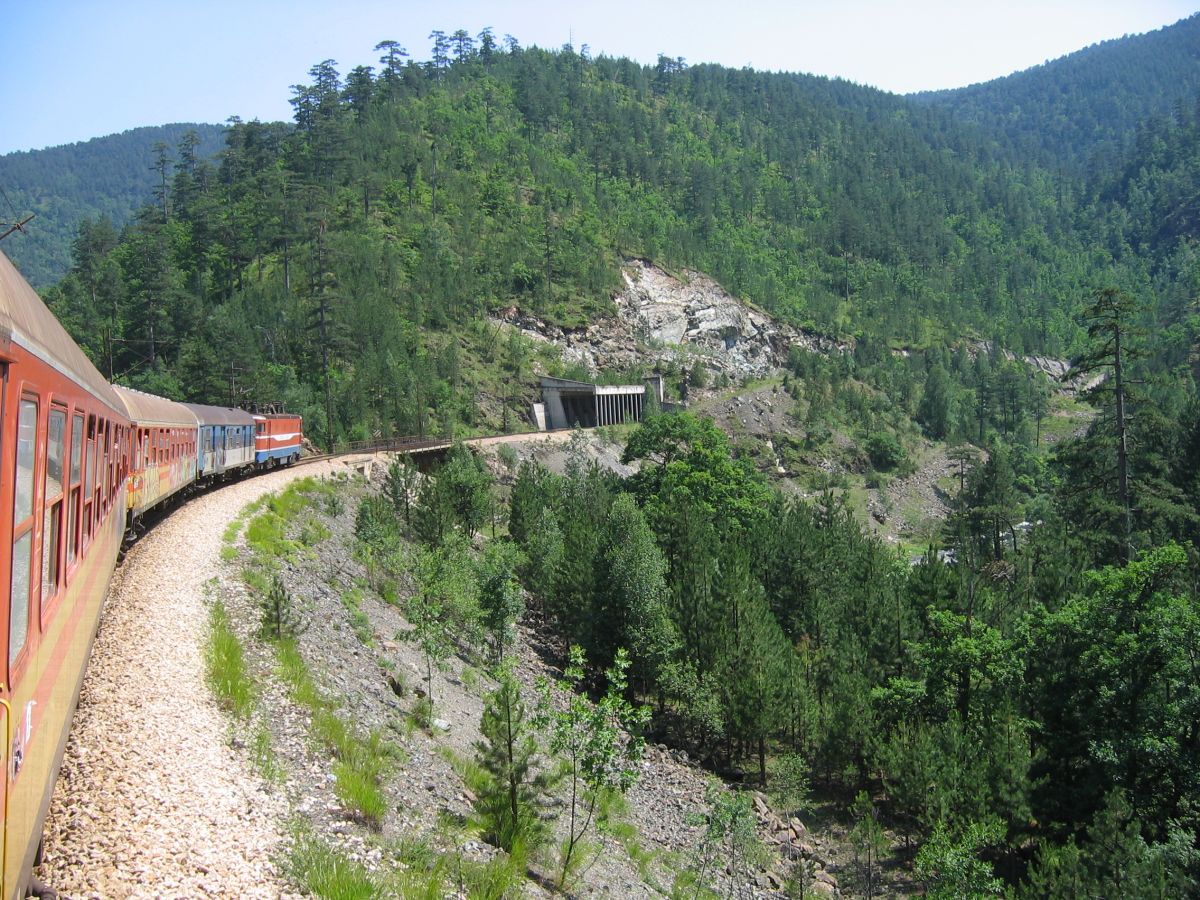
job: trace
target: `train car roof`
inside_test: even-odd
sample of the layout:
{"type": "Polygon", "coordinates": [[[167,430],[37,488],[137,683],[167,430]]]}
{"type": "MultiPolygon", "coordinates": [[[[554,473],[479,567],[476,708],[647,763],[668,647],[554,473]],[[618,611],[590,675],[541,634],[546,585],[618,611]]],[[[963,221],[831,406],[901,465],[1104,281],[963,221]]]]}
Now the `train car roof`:
{"type": "Polygon", "coordinates": [[[206,405],[188,403],[184,405],[196,415],[200,425],[250,426],[254,424],[254,416],[244,410],[206,405]]]}
{"type": "Polygon", "coordinates": [[[49,310],[41,299],[3,252],[0,252],[0,353],[9,342],[23,348],[86,389],[97,398],[119,412],[125,408],[104,377],[49,310]]]}
{"type": "Polygon", "coordinates": [[[113,389],[127,412],[129,418],[137,424],[170,427],[182,426],[195,428],[199,424],[196,414],[185,404],[114,384],[113,389]]]}

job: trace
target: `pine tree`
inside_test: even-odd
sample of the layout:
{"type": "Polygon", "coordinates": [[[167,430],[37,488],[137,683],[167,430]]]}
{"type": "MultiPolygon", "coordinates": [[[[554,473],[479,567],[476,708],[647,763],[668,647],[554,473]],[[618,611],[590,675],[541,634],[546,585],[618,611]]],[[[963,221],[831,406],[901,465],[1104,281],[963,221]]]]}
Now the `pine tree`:
{"type": "Polygon", "coordinates": [[[502,660],[513,637],[514,626],[524,610],[524,600],[521,586],[516,577],[516,571],[521,561],[522,555],[517,547],[509,542],[493,541],[487,544],[477,564],[478,593],[483,627],[490,636],[497,664],[502,660]]]}
{"type": "Polygon", "coordinates": [[[1114,445],[1116,484],[1115,499],[1120,511],[1119,559],[1126,563],[1132,558],[1132,496],[1131,492],[1128,425],[1129,381],[1128,364],[1137,354],[1134,343],[1139,332],[1134,323],[1140,308],[1131,296],[1117,288],[1107,287],[1096,291],[1082,316],[1093,346],[1074,361],[1067,378],[1084,379],[1097,374],[1105,376],[1085,394],[1090,399],[1098,399],[1110,408],[1106,417],[1107,427],[1114,445]]]}
{"type": "Polygon", "coordinates": [[[397,516],[403,511],[406,525],[410,524],[411,505],[414,494],[420,484],[420,475],[411,457],[405,453],[404,459],[393,459],[390,463],[385,477],[384,493],[391,502],[397,516]]]}
{"type": "Polygon", "coordinates": [[[482,740],[475,742],[476,761],[487,777],[479,786],[475,811],[485,839],[509,853],[536,850],[546,836],[545,799],[551,780],[539,764],[539,746],[526,716],[526,709],[516,680],[509,667],[500,672],[498,687],[487,698],[481,721],[482,740]]]}

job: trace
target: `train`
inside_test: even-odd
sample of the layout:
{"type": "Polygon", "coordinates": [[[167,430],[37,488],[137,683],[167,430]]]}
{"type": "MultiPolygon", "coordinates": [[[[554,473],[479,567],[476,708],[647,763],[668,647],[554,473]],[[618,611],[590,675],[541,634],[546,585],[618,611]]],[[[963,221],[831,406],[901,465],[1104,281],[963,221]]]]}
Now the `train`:
{"type": "Polygon", "coordinates": [[[8,258],[0,251],[0,583],[8,588],[0,615],[0,719],[5,776],[0,791],[0,898],[27,897],[40,851],[42,833],[103,604],[125,537],[145,523],[143,518],[195,488],[297,462],[302,454],[303,424],[301,416],[177,402],[107,382],[8,258]]]}

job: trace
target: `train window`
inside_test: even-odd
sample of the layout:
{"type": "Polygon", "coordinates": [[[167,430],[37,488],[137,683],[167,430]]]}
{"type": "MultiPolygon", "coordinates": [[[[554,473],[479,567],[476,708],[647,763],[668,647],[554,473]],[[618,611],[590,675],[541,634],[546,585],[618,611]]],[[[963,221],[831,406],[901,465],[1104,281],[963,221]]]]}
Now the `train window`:
{"type": "Polygon", "coordinates": [[[29,517],[33,510],[33,481],[38,405],[36,401],[24,399],[20,401],[18,432],[17,463],[14,523],[22,521],[29,517]]]}
{"type": "Polygon", "coordinates": [[[103,498],[106,474],[108,466],[107,458],[108,452],[109,426],[107,421],[102,420],[99,424],[95,452],[96,467],[97,473],[95,489],[97,503],[103,498]]]}
{"type": "Polygon", "coordinates": [[[68,504],[67,547],[68,565],[73,564],[77,556],[79,544],[79,537],[77,529],[81,498],[82,456],[84,432],[84,416],[76,413],[72,420],[70,478],[71,493],[68,504]]]}
{"type": "Polygon", "coordinates": [[[85,550],[90,543],[93,530],[93,496],[96,477],[95,469],[96,421],[95,416],[89,415],[87,419],[87,430],[84,451],[83,476],[84,480],[82,489],[83,503],[81,522],[81,550],[85,550]]]}
{"type": "Polygon", "coordinates": [[[13,530],[14,536],[10,588],[10,605],[9,661],[10,665],[15,661],[24,647],[28,631],[29,607],[33,566],[33,512],[35,457],[39,403],[33,399],[22,398],[19,404],[13,530]]]}
{"type": "Polygon", "coordinates": [[[73,565],[77,557],[78,549],[78,537],[77,533],[78,509],[80,500],[78,486],[72,489],[68,504],[67,537],[67,558],[68,566],[73,565]]]}
{"type": "Polygon", "coordinates": [[[111,500],[115,460],[115,453],[114,430],[111,423],[106,423],[105,458],[105,476],[103,493],[106,513],[111,500]]]}
{"type": "Polygon", "coordinates": [[[72,484],[78,483],[81,479],[82,453],[83,431],[84,419],[81,414],[77,414],[73,417],[72,436],[72,451],[70,480],[72,484]]]}
{"type": "Polygon", "coordinates": [[[113,431],[112,424],[106,420],[104,431],[105,436],[104,445],[104,483],[102,489],[106,510],[111,493],[114,457],[113,450],[113,431]]]}
{"type": "Polygon", "coordinates": [[[100,494],[103,478],[101,467],[102,463],[103,435],[103,423],[98,421],[95,435],[89,446],[90,454],[88,475],[91,498],[95,503],[94,512],[98,521],[100,511],[99,506],[100,494]]]}
{"type": "Polygon", "coordinates": [[[96,452],[97,474],[95,494],[97,520],[102,520],[106,511],[105,492],[108,469],[108,442],[109,434],[107,421],[102,420],[99,424],[98,429],[96,452]]]}
{"type": "Polygon", "coordinates": [[[88,421],[87,443],[85,454],[85,469],[84,474],[85,482],[85,493],[90,498],[94,488],[95,480],[95,449],[96,425],[94,416],[89,416],[88,421]]]}
{"type": "Polygon", "coordinates": [[[45,481],[46,491],[45,495],[48,501],[63,494],[64,478],[67,411],[52,407],[48,422],[47,463],[45,481]]]}
{"type": "Polygon", "coordinates": [[[11,592],[12,602],[10,617],[9,642],[9,666],[13,664],[24,647],[28,631],[30,582],[32,543],[32,530],[26,532],[14,542],[12,565],[11,592]]]}
{"type": "Polygon", "coordinates": [[[43,522],[42,583],[42,599],[52,598],[58,589],[61,577],[61,546],[60,539],[64,486],[67,414],[65,410],[52,407],[49,415],[47,433],[47,450],[44,487],[44,501],[46,505],[43,522]]]}

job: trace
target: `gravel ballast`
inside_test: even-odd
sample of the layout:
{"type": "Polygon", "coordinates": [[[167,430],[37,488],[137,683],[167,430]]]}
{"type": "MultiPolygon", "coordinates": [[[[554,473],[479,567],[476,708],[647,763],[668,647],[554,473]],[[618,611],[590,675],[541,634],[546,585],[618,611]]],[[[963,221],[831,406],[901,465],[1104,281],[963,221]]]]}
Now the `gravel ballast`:
{"type": "Polygon", "coordinates": [[[230,748],[229,719],[219,710],[205,681],[204,648],[208,625],[206,583],[219,573],[223,529],[246,504],[296,478],[330,471],[338,464],[326,462],[251,478],[196,498],[159,523],[129,552],[110,589],[45,829],[44,859],[36,874],[45,884],[73,897],[281,897],[285,889],[274,864],[287,803],[271,795],[240,754],[230,748]]]}

